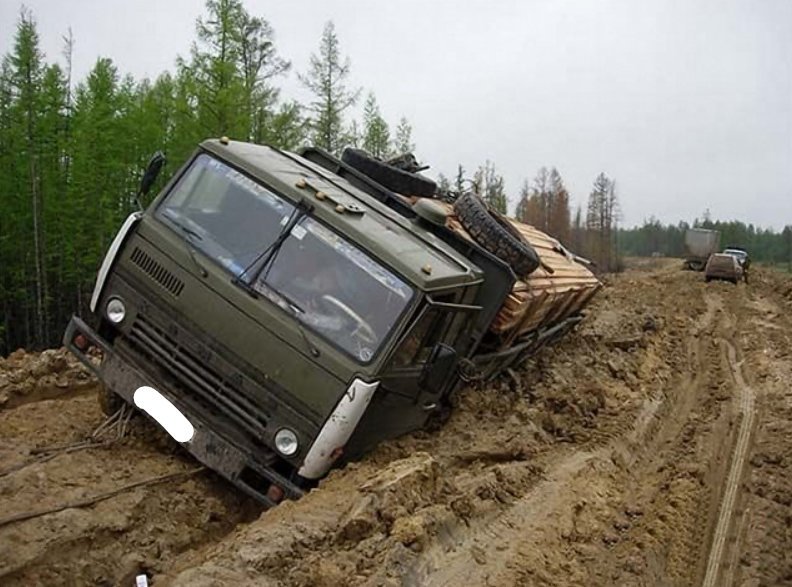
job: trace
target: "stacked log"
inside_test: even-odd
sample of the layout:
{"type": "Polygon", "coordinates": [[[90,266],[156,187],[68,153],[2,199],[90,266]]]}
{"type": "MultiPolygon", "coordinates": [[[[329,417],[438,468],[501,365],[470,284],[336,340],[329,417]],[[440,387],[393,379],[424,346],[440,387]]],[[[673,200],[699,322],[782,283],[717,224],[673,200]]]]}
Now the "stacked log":
{"type": "MultiPolygon", "coordinates": [[[[507,219],[536,250],[540,260],[540,266],[528,276],[519,278],[489,329],[502,339],[503,346],[508,346],[513,340],[538,329],[551,326],[580,311],[601,287],[601,283],[589,269],[563,248],[557,240],[535,228],[512,219],[507,219]]],[[[473,240],[454,215],[448,215],[447,226],[464,237],[473,240]]]]}

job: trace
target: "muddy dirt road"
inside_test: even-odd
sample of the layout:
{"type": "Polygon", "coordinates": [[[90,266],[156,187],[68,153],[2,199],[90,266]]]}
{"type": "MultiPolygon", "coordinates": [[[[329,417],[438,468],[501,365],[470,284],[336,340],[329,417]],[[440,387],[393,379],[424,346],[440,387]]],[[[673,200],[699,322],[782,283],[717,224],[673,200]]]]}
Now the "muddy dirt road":
{"type": "Polygon", "coordinates": [[[92,435],[104,420],[96,404],[96,385],[59,351],[0,359],[0,585],[134,585],[134,575],[146,572],[154,585],[670,585],[792,585],[792,278],[757,270],[751,284],[704,283],[701,274],[680,271],[678,262],[644,261],[610,280],[576,333],[493,385],[461,391],[456,412],[444,428],[389,442],[362,461],[335,472],[305,498],[265,511],[195,463],[139,416],[92,435]]]}

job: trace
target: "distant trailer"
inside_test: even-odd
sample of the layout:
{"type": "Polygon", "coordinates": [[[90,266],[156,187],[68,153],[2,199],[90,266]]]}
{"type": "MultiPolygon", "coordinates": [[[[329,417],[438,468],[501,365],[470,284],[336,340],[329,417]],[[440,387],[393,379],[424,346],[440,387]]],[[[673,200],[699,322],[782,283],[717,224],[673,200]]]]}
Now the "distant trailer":
{"type": "Polygon", "coordinates": [[[696,228],[687,229],[685,236],[686,253],[685,262],[685,268],[697,271],[702,271],[706,265],[707,261],[711,255],[719,250],[720,240],[720,232],[715,230],[696,228]]]}

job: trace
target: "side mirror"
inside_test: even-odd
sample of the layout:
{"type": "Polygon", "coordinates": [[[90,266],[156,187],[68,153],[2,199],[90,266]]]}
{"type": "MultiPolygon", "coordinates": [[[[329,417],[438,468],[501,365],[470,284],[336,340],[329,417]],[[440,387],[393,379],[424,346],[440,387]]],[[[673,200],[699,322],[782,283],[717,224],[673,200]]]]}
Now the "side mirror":
{"type": "Polygon", "coordinates": [[[440,342],[433,348],[421,375],[420,381],[420,385],[425,388],[431,393],[440,393],[446,386],[453,373],[456,368],[458,359],[457,354],[454,348],[440,342]]]}
{"type": "Polygon", "coordinates": [[[148,193],[159,174],[166,159],[164,153],[161,151],[157,151],[150,159],[141,181],[139,189],[139,195],[146,195],[148,193]]]}

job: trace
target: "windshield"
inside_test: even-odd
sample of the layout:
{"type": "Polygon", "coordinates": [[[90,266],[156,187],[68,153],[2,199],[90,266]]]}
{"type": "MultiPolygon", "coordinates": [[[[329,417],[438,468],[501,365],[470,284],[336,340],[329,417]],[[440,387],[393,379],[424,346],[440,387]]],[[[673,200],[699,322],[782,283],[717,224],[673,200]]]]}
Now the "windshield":
{"type": "Polygon", "coordinates": [[[372,360],[412,298],[413,291],[405,282],[354,245],[310,216],[302,217],[263,268],[249,269],[276,240],[297,210],[294,205],[216,159],[204,154],[198,156],[168,197],[158,209],[156,216],[185,234],[191,244],[224,267],[234,276],[246,282],[256,291],[292,314],[306,326],[363,363],[372,360]]]}
{"type": "Polygon", "coordinates": [[[747,252],[739,249],[725,249],[722,253],[733,256],[737,258],[741,261],[747,258],[747,252]]]}

